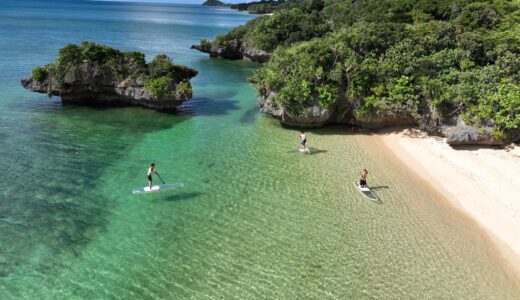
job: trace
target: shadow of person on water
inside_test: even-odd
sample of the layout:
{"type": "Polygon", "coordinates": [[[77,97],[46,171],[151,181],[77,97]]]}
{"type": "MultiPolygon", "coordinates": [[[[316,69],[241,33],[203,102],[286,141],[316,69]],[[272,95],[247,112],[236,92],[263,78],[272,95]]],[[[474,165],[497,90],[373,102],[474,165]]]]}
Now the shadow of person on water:
{"type": "Polygon", "coordinates": [[[309,148],[310,152],[310,156],[311,155],[317,154],[324,153],[328,152],[328,150],[324,150],[315,148],[310,147],[312,148],[309,148]]]}
{"type": "Polygon", "coordinates": [[[203,195],[203,193],[197,192],[189,192],[185,193],[179,193],[170,195],[164,198],[163,197],[163,201],[174,202],[196,198],[202,195],[203,195]]]}
{"type": "Polygon", "coordinates": [[[383,189],[388,189],[391,187],[387,186],[373,186],[375,187],[370,186],[370,189],[374,190],[383,189]]]}

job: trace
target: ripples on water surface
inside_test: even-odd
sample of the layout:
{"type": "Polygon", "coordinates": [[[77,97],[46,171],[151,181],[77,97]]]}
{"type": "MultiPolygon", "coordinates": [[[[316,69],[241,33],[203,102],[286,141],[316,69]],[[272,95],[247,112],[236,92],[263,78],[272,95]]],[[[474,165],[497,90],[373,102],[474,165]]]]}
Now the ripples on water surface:
{"type": "Polygon", "coordinates": [[[519,297],[517,284],[486,249],[488,245],[479,232],[416,185],[411,187],[409,175],[388,162],[388,158],[374,149],[363,149],[366,137],[346,136],[339,127],[310,132],[310,144],[324,151],[311,156],[287,154],[297,147],[296,131],[280,128],[276,122],[257,113],[254,93],[245,80],[259,66],[247,63],[212,60],[188,47],[201,38],[210,38],[252,18],[230,10],[187,6],[130,4],[75,1],[4,1],[0,2],[0,171],[0,298],[158,298],[229,299],[276,298],[281,299],[372,298],[452,298],[511,299],[519,297]],[[59,99],[23,91],[18,82],[34,66],[50,62],[62,45],[87,39],[124,49],[145,51],[148,57],[163,52],[175,57],[175,61],[200,70],[193,82],[196,97],[173,114],[134,108],[100,109],[60,105],[59,99]],[[144,172],[152,160],[166,180],[184,182],[185,187],[172,192],[133,196],[131,190],[145,183],[144,172]],[[364,166],[371,170],[371,181],[384,203],[376,205],[360,197],[351,181],[364,166]]]}

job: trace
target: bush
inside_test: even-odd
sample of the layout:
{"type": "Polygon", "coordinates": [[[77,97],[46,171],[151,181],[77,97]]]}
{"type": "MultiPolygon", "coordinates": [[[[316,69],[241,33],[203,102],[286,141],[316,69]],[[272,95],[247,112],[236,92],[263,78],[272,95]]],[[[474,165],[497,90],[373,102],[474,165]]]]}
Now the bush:
{"type": "Polygon", "coordinates": [[[315,39],[309,42],[302,43],[294,47],[278,48],[267,65],[254,74],[252,81],[259,90],[272,90],[276,92],[273,101],[293,113],[297,113],[308,106],[316,104],[326,108],[339,98],[339,91],[344,88],[345,76],[343,60],[349,58],[355,61],[356,57],[354,53],[345,48],[338,37],[331,37],[326,39],[315,39]]]}
{"type": "Polygon", "coordinates": [[[59,54],[57,60],[58,60],[60,64],[79,64],[83,61],[82,54],[82,49],[80,46],[73,44],[69,44],[59,50],[59,54]]]}
{"type": "Polygon", "coordinates": [[[149,64],[148,67],[149,75],[153,77],[160,77],[165,76],[170,73],[171,73],[173,66],[172,60],[167,55],[163,54],[158,54],[160,55],[155,56],[149,64]]]}
{"type": "Polygon", "coordinates": [[[155,78],[150,78],[145,81],[144,86],[147,89],[151,91],[153,95],[159,98],[161,98],[164,96],[173,96],[172,91],[173,81],[170,77],[164,76],[163,77],[155,78]]]}
{"type": "Polygon", "coordinates": [[[329,30],[329,24],[322,19],[320,14],[315,10],[305,10],[305,7],[277,11],[271,16],[260,17],[250,21],[245,25],[237,27],[227,34],[221,35],[215,39],[215,43],[222,45],[227,45],[232,41],[236,40],[251,47],[255,47],[267,51],[272,51],[278,46],[283,45],[287,45],[307,40],[325,35],[329,30]]]}
{"type": "Polygon", "coordinates": [[[38,66],[39,67],[35,67],[32,71],[32,75],[31,73],[32,78],[39,82],[42,82],[47,79],[49,74],[46,68],[38,66]]]}
{"type": "Polygon", "coordinates": [[[180,82],[184,80],[189,79],[196,76],[198,73],[197,71],[187,67],[173,64],[172,60],[167,55],[163,54],[159,54],[152,60],[148,66],[148,72],[151,77],[160,77],[167,76],[173,78],[176,82],[180,82]]]}
{"type": "Polygon", "coordinates": [[[174,64],[171,68],[170,73],[169,75],[174,78],[176,82],[180,82],[194,77],[199,73],[195,70],[184,66],[174,64]]]}
{"type": "Polygon", "coordinates": [[[124,77],[129,76],[133,78],[137,78],[142,75],[147,73],[147,66],[144,53],[135,51],[129,52],[123,52],[124,58],[124,62],[121,64],[125,66],[124,71],[126,71],[121,74],[123,78],[124,77]]]}
{"type": "Polygon", "coordinates": [[[178,90],[180,94],[187,94],[191,95],[192,93],[192,88],[190,83],[184,81],[177,84],[177,90],[178,90]]]}
{"type": "Polygon", "coordinates": [[[93,42],[85,41],[81,43],[81,52],[83,61],[87,61],[99,64],[103,64],[109,60],[114,58],[119,61],[123,55],[120,51],[110,47],[104,45],[100,45],[93,42]]]}
{"type": "Polygon", "coordinates": [[[128,52],[124,52],[123,54],[125,58],[129,61],[131,61],[137,64],[146,64],[145,57],[144,53],[136,51],[130,51],[128,52]]]}
{"type": "Polygon", "coordinates": [[[478,123],[493,120],[495,126],[499,131],[516,130],[520,128],[520,85],[505,81],[499,84],[494,89],[490,91],[475,105],[470,107],[467,113],[473,121],[478,123]]]}

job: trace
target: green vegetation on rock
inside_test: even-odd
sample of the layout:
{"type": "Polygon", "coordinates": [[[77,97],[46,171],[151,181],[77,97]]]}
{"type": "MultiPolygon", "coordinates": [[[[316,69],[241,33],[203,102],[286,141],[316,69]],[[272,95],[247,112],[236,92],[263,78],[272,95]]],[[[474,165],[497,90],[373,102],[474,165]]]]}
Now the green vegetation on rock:
{"type": "Polygon", "coordinates": [[[38,66],[33,69],[31,75],[34,79],[40,82],[42,82],[48,78],[49,73],[47,68],[45,67],[38,66]]]}
{"type": "Polygon", "coordinates": [[[326,107],[340,99],[345,99],[347,104],[355,108],[354,113],[360,117],[369,115],[410,116],[416,120],[433,111],[441,122],[459,115],[470,125],[493,127],[497,133],[518,130],[520,123],[520,1],[490,0],[437,0],[369,0],[325,1],[288,1],[278,5],[272,16],[262,16],[218,38],[213,42],[223,44],[235,39],[249,46],[272,52],[271,60],[253,76],[252,81],[262,96],[269,96],[275,104],[295,114],[315,104],[326,107]]]}
{"type": "Polygon", "coordinates": [[[54,63],[41,67],[34,68],[32,72],[32,78],[40,83],[47,79],[52,89],[59,89],[64,84],[81,78],[80,74],[97,74],[105,82],[113,84],[129,80],[141,80],[145,82],[144,86],[151,91],[157,97],[174,94],[176,86],[181,83],[185,90],[191,92],[191,86],[188,81],[193,77],[197,75],[197,71],[183,66],[173,64],[172,60],[164,54],[157,55],[150,63],[146,63],[144,53],[133,51],[123,52],[113,48],[91,42],[83,42],[79,45],[70,44],[59,50],[58,56],[54,63]],[[189,90],[184,86],[189,85],[189,90]]]}
{"type": "Polygon", "coordinates": [[[191,96],[192,91],[191,86],[186,80],[186,78],[192,78],[198,74],[195,70],[182,66],[173,64],[171,58],[164,54],[158,54],[148,65],[148,69],[150,77],[145,81],[144,86],[152,92],[152,94],[158,97],[169,96],[174,96],[176,89],[182,94],[188,94],[191,96]]]}
{"type": "Polygon", "coordinates": [[[158,54],[148,65],[148,71],[150,76],[154,78],[166,76],[172,78],[176,82],[180,82],[187,79],[191,78],[197,75],[197,71],[184,66],[173,64],[172,60],[167,55],[163,54],[158,54]]]}
{"type": "Polygon", "coordinates": [[[163,77],[155,78],[151,78],[147,79],[144,83],[144,87],[151,91],[153,95],[157,96],[158,97],[168,96],[172,96],[174,95],[169,93],[174,93],[173,88],[174,84],[172,79],[170,77],[164,76],[163,77]]]}
{"type": "Polygon", "coordinates": [[[293,7],[299,5],[298,0],[294,1],[278,0],[263,0],[261,1],[233,4],[229,6],[233,9],[236,9],[242,11],[246,11],[252,14],[266,14],[273,13],[274,11],[293,7]]]}
{"type": "Polygon", "coordinates": [[[313,38],[323,36],[330,31],[329,25],[321,16],[317,10],[310,11],[305,7],[296,7],[291,9],[281,10],[270,16],[264,16],[250,21],[246,24],[238,27],[226,34],[219,36],[215,39],[215,43],[225,45],[231,41],[237,40],[246,45],[266,51],[271,52],[278,46],[283,45],[288,45],[296,42],[309,40],[313,38]]]}
{"type": "Polygon", "coordinates": [[[53,84],[62,84],[67,73],[82,65],[87,64],[98,67],[106,71],[110,71],[117,79],[122,80],[129,77],[136,78],[147,74],[147,66],[145,61],[145,57],[143,53],[133,51],[129,52],[122,52],[116,49],[104,45],[100,45],[92,42],[82,42],[80,45],[70,44],[59,50],[58,57],[54,63],[48,66],[50,67],[53,84]]]}

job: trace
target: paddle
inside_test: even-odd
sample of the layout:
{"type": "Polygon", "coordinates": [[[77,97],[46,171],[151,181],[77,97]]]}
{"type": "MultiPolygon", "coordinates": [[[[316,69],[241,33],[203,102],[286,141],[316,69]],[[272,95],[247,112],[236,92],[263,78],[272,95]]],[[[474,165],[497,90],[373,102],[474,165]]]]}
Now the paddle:
{"type": "Polygon", "coordinates": [[[161,177],[158,172],[155,172],[160,179],[163,183],[164,185],[165,183],[165,182],[161,177]]]}

